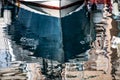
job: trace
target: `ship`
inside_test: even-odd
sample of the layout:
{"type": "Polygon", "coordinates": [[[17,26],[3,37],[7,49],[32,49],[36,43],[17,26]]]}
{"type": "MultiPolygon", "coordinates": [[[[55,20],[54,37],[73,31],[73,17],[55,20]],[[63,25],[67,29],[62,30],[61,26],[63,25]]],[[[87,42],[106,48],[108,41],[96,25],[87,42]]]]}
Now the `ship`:
{"type": "MultiPolygon", "coordinates": [[[[90,44],[94,39],[95,41],[95,31],[94,26],[90,26],[92,25],[90,22],[90,17],[89,17],[86,5],[86,0],[8,0],[9,2],[15,5],[14,11],[16,15],[15,17],[15,21],[13,22],[12,27],[14,26],[14,30],[14,31],[8,31],[13,35],[14,35],[12,39],[18,44],[21,44],[23,48],[28,49],[34,52],[34,56],[45,58],[53,60],[56,60],[60,62],[64,62],[68,61],[68,60],[76,57],[76,55],[77,55],[84,52],[90,48],[90,44]]],[[[13,29],[9,29],[12,30],[13,30],[13,29]]]]}

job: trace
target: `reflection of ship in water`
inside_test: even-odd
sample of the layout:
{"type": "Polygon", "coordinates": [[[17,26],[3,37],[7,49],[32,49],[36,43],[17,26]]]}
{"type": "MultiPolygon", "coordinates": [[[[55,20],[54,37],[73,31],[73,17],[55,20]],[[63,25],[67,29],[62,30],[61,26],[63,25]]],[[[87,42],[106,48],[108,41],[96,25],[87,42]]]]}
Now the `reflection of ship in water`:
{"type": "Polygon", "coordinates": [[[120,68],[119,70],[120,65],[119,60],[120,60],[119,55],[119,43],[118,45],[119,41],[119,31],[120,33],[119,26],[119,13],[118,8],[120,8],[119,5],[120,7],[119,3],[116,3],[120,1],[118,0],[114,0],[112,1],[113,7],[114,8],[116,8],[112,11],[114,11],[113,15],[113,19],[111,25],[112,23],[112,27],[110,31],[111,33],[111,48],[112,52],[111,57],[112,61],[111,59],[112,67],[112,73],[115,80],[119,79],[118,80],[120,79],[119,75],[120,73],[120,68]]]}
{"type": "Polygon", "coordinates": [[[16,62],[9,62],[12,64],[10,66],[5,68],[5,67],[0,69],[0,79],[3,80],[9,80],[7,79],[12,80],[45,80],[45,76],[43,74],[42,76],[41,70],[40,66],[41,67],[38,63],[27,63],[19,61],[14,61],[16,62]]]}
{"type": "MultiPolygon", "coordinates": [[[[104,0],[91,0],[92,1],[102,1],[98,4],[99,2],[95,2],[92,9],[91,16],[90,14],[87,18],[86,14],[87,10],[86,9],[86,5],[84,5],[83,1],[73,0],[75,1],[68,0],[68,1],[67,4],[64,4],[67,0],[59,3],[58,1],[40,1],[36,3],[35,1],[31,2],[26,2],[28,1],[24,0],[17,4],[17,6],[19,6],[19,12],[15,13],[18,14],[15,18],[16,20],[10,25],[8,29],[9,33],[11,36],[13,41],[11,42],[13,46],[12,47],[15,54],[17,60],[30,62],[28,63],[20,62],[11,62],[11,54],[8,58],[9,53],[7,54],[2,51],[1,50],[1,55],[5,55],[1,58],[1,63],[5,62],[6,63],[0,65],[0,66],[5,67],[9,66],[10,68],[5,68],[0,69],[0,79],[19,79],[20,77],[23,79],[28,79],[36,80],[45,78],[46,77],[42,75],[42,72],[45,73],[47,78],[51,78],[51,79],[56,77],[60,79],[57,80],[70,80],[72,79],[77,80],[81,79],[94,80],[112,80],[114,75],[114,78],[119,80],[120,70],[119,66],[120,62],[118,61],[120,61],[119,56],[120,58],[119,33],[118,35],[119,30],[116,28],[116,24],[114,24],[114,28],[111,24],[116,23],[116,21],[112,20],[112,18],[107,16],[111,16],[109,9],[108,5],[110,0],[105,0],[103,1],[108,1],[108,3],[104,3],[106,4],[100,3],[104,0]],[[91,40],[91,34],[95,35],[95,33],[93,27],[95,27],[96,31],[96,37],[95,41],[93,41],[91,45],[91,49],[87,50],[88,48],[89,42],[91,42],[94,38],[94,36],[91,40]],[[70,61],[66,63],[61,65],[56,60],[56,62],[51,59],[57,60],[61,62],[62,62],[63,57],[64,59],[70,61]],[[35,57],[27,56],[31,53],[35,53],[34,55],[38,57],[38,59],[35,57]],[[50,58],[48,59],[43,59],[39,57],[50,58]],[[92,19],[91,22],[93,24],[90,24],[89,19],[92,19]],[[52,6],[50,5],[53,3],[57,3],[52,6]],[[111,45],[113,48],[118,48],[116,49],[111,49],[111,45]],[[95,24],[95,26],[92,22],[92,20],[95,24]],[[6,69],[10,71],[4,72],[7,70],[6,69]],[[71,5],[75,5],[76,6],[71,6],[71,5]],[[39,64],[37,63],[35,62],[39,62],[39,64]],[[9,74],[9,77],[5,77],[8,76],[9,74]],[[80,4],[77,3],[82,3],[80,4]],[[59,5],[62,4],[61,6],[59,5]],[[111,44],[112,41],[112,45],[111,44]]],[[[14,8],[18,8],[18,7],[14,6],[14,8]]],[[[6,4],[9,5],[10,3],[6,4]]]]}
{"type": "Polygon", "coordinates": [[[4,19],[2,18],[0,18],[0,66],[1,68],[8,67],[9,67],[10,63],[10,62],[15,60],[15,56],[12,54],[12,50],[10,42],[11,41],[7,38],[6,33],[6,29],[7,27],[5,23],[4,24],[4,19]]]}
{"type": "Polygon", "coordinates": [[[65,62],[66,61],[70,58],[74,58],[76,55],[84,52],[88,49],[90,48],[89,43],[90,42],[93,40],[94,40],[95,36],[93,27],[89,26],[90,22],[89,23],[89,19],[86,15],[87,11],[86,6],[84,2],[84,0],[77,0],[71,1],[73,0],[68,1],[68,0],[61,1],[57,0],[59,1],[39,1],[39,5],[35,2],[20,1],[18,4],[20,4],[20,6],[17,18],[16,19],[10,27],[9,30],[9,32],[11,32],[13,40],[17,42],[16,43],[21,45],[24,49],[27,49],[34,52],[34,56],[47,58],[57,60],[61,62],[63,62],[65,58],[65,62]],[[51,6],[53,7],[49,6],[54,3],[58,3],[53,5],[51,6]],[[39,11],[38,9],[39,7],[39,11]]]}
{"type": "Polygon", "coordinates": [[[120,22],[115,20],[113,20],[112,25],[114,25],[114,26],[111,31],[112,32],[114,33],[110,35],[112,35],[111,43],[112,47],[111,45],[112,49],[112,54],[113,52],[112,57],[112,61],[113,67],[112,65],[113,70],[112,71],[113,75],[116,80],[118,79],[119,80],[120,78],[119,74],[120,76],[120,51],[119,53],[120,48],[119,47],[120,41],[119,32],[120,34],[119,24],[120,22]]]}
{"type": "Polygon", "coordinates": [[[9,67],[11,61],[11,57],[10,53],[6,50],[0,50],[0,66],[1,68],[8,67],[9,67]]]}

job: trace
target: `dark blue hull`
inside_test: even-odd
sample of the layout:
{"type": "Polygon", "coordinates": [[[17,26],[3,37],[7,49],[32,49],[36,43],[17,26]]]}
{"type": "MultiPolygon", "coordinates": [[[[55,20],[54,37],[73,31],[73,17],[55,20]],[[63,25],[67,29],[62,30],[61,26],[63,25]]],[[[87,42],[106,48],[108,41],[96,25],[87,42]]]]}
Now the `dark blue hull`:
{"type": "MultiPolygon", "coordinates": [[[[25,10],[25,9],[20,8],[18,15],[17,21],[15,21],[13,25],[14,27],[13,40],[15,40],[18,44],[22,44],[22,45],[24,47],[22,48],[28,49],[34,52],[34,56],[48,58],[62,62],[66,61],[71,58],[73,58],[78,54],[82,53],[89,49],[89,43],[86,39],[86,36],[90,34],[90,26],[89,18],[86,15],[87,10],[86,9],[84,6],[83,9],[80,10],[62,18],[59,18],[45,15],[39,14],[25,10]],[[25,41],[27,41],[27,38],[29,39],[33,39],[33,44],[35,40],[39,42],[35,44],[34,49],[32,45],[29,44],[29,40],[28,40],[28,44],[23,44],[22,43],[25,41]],[[23,37],[26,38],[24,41],[20,41],[23,37]],[[30,47],[32,46],[32,48],[30,47]]],[[[95,36],[93,35],[92,35],[93,37],[95,36]]]]}

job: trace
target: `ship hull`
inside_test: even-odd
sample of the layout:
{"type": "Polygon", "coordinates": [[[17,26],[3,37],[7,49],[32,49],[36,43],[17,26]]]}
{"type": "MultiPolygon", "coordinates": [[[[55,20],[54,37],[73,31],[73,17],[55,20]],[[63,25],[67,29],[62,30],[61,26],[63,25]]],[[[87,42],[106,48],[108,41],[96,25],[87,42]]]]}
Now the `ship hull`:
{"type": "MultiPolygon", "coordinates": [[[[27,39],[31,39],[37,41],[35,48],[33,51],[34,52],[34,56],[39,57],[47,58],[61,62],[67,61],[72,58],[75,58],[76,56],[77,55],[84,52],[89,49],[89,42],[91,42],[92,41],[88,40],[88,35],[95,33],[93,28],[88,25],[90,25],[89,21],[89,17],[86,16],[86,14],[87,10],[85,5],[83,5],[81,6],[75,10],[74,10],[69,14],[63,17],[59,17],[48,15],[38,11],[38,13],[36,10],[34,11],[25,7],[25,6],[20,7],[18,14],[18,16],[16,19],[16,20],[13,25],[14,25],[14,27],[13,40],[16,41],[17,44],[21,44],[23,47],[27,47],[28,51],[32,45],[28,45],[32,43],[27,39]],[[25,40],[29,43],[27,44],[22,44],[25,40]],[[92,31],[89,30],[93,29],[92,30],[92,31]],[[24,40],[21,39],[25,38],[24,39],[24,40]]],[[[95,39],[95,35],[91,35],[93,40],[95,39]]]]}

